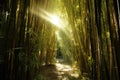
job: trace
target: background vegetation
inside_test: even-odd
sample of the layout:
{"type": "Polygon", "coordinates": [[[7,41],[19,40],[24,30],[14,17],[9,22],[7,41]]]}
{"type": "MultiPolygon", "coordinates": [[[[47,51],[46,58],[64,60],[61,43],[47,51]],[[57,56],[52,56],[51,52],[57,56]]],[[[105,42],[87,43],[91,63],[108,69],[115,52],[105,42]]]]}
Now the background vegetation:
{"type": "Polygon", "coordinates": [[[59,47],[64,58],[72,64],[76,64],[77,68],[79,68],[81,78],[82,77],[86,77],[92,80],[119,80],[120,70],[120,57],[119,59],[120,53],[120,9],[119,0],[0,0],[0,80],[34,80],[36,73],[40,68],[41,65],[44,64],[48,65],[51,64],[55,64],[56,60],[56,52],[59,47]],[[42,13],[41,9],[52,13],[61,11],[61,17],[68,21],[67,27],[60,30],[48,21],[31,12],[31,9],[34,9],[36,13],[42,13]],[[56,30],[59,30],[59,36],[61,37],[61,41],[57,39],[57,35],[55,34],[56,30]]]}

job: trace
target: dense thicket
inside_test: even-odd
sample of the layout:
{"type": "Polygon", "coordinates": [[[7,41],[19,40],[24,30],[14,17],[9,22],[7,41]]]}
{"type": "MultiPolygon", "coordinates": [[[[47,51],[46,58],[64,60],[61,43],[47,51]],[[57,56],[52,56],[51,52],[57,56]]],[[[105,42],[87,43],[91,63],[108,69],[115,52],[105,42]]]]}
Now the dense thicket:
{"type": "Polygon", "coordinates": [[[120,52],[119,47],[120,49],[119,29],[120,31],[119,24],[119,18],[120,14],[119,9],[119,1],[117,0],[75,0],[63,0],[67,10],[69,18],[69,21],[71,24],[73,32],[76,50],[74,54],[75,58],[77,61],[80,68],[81,73],[84,75],[86,75],[86,74],[93,80],[119,80],[120,68],[120,61],[118,57],[120,52]]]}
{"type": "Polygon", "coordinates": [[[46,10],[48,9],[48,4],[50,8],[50,5],[47,3],[51,3],[52,5],[51,1],[46,0],[42,1],[32,0],[1,0],[0,7],[1,13],[0,11],[1,24],[0,28],[1,34],[0,33],[1,39],[0,37],[1,42],[0,47],[0,66],[1,70],[0,75],[0,79],[5,80],[33,80],[41,64],[46,63],[46,65],[54,62],[52,55],[53,56],[55,57],[56,39],[54,32],[54,31],[49,23],[47,24],[45,24],[45,20],[42,19],[34,14],[31,13],[30,9],[34,8],[39,11],[39,8],[46,10]],[[54,40],[54,43],[51,42],[54,40]]]}
{"type": "MultiPolygon", "coordinates": [[[[77,61],[77,66],[81,72],[80,76],[88,78],[92,80],[119,80],[120,70],[120,57],[119,59],[120,53],[120,7],[119,0],[61,0],[60,2],[64,4],[64,7],[67,13],[68,20],[70,24],[68,28],[65,29],[67,29],[71,28],[71,30],[70,34],[73,35],[68,38],[66,34],[62,31],[61,30],[61,35],[63,39],[63,42],[64,46],[60,48],[63,50],[64,55],[64,57],[67,53],[73,56],[73,63],[77,61]]],[[[46,65],[53,64],[55,61],[57,45],[57,37],[55,34],[56,29],[54,29],[55,27],[47,21],[35,14],[42,13],[40,9],[50,12],[51,12],[56,9],[55,8],[54,6],[58,4],[57,1],[49,0],[0,0],[0,80],[33,80],[35,77],[40,66],[45,63],[46,65]],[[31,12],[31,9],[36,11],[36,13],[31,12]]],[[[66,14],[65,12],[62,14],[66,14]]]]}

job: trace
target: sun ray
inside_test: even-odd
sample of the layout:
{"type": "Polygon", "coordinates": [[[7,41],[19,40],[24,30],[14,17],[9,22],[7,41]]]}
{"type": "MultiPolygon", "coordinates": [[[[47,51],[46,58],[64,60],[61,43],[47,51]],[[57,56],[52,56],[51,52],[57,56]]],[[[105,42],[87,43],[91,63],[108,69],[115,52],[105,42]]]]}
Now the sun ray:
{"type": "Polygon", "coordinates": [[[48,12],[42,9],[39,9],[39,11],[36,11],[34,8],[30,10],[31,12],[32,13],[42,18],[56,26],[58,28],[64,28],[66,26],[64,25],[62,24],[66,24],[66,22],[62,20],[59,16],[48,12]]]}

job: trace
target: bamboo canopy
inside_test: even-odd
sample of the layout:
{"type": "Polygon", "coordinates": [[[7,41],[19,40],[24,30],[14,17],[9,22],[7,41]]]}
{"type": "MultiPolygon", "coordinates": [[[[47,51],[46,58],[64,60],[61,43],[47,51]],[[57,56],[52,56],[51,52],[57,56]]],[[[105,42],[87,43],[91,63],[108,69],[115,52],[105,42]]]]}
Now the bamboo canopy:
{"type": "Polygon", "coordinates": [[[61,54],[66,62],[76,66],[79,71],[80,80],[119,80],[120,70],[120,57],[119,59],[120,53],[120,0],[0,0],[0,80],[39,80],[35,78],[42,65],[46,64],[44,65],[56,64],[57,58],[56,58],[58,54],[61,54]]]}

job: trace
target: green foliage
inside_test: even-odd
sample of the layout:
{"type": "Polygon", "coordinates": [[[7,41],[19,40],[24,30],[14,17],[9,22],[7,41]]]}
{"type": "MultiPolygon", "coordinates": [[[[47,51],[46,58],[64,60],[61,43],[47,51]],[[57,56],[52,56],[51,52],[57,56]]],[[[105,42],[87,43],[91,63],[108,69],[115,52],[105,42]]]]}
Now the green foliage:
{"type": "Polygon", "coordinates": [[[38,76],[35,76],[34,80],[47,80],[45,77],[40,74],[36,75],[38,76]]]}
{"type": "MultiPolygon", "coordinates": [[[[6,50],[4,52],[8,51],[8,49],[13,49],[10,57],[8,57],[9,59],[4,60],[9,62],[10,63],[3,66],[7,66],[10,72],[8,72],[10,77],[15,76],[15,72],[19,71],[15,64],[13,64],[14,62],[18,64],[19,63],[21,63],[17,66],[24,67],[25,72],[26,71],[31,69],[33,70],[40,67],[43,60],[46,56],[46,62],[51,63],[49,62],[54,62],[55,54],[54,56],[56,44],[56,36],[54,35],[56,28],[46,21],[44,21],[39,16],[40,14],[36,15],[40,7],[40,5],[43,10],[43,13],[50,14],[46,12],[51,12],[60,15],[60,17],[64,17],[66,21],[68,20],[70,24],[65,28],[60,30],[60,35],[58,35],[62,38],[58,41],[60,45],[59,46],[61,50],[63,57],[66,61],[67,62],[73,63],[77,60],[77,64],[80,69],[81,73],[85,72],[94,76],[93,79],[94,80],[96,79],[99,80],[105,77],[102,76],[105,76],[107,80],[108,79],[119,80],[116,78],[119,78],[118,73],[118,69],[120,59],[118,58],[120,52],[119,47],[118,21],[118,17],[117,10],[118,6],[114,6],[119,2],[116,2],[116,0],[60,0],[56,1],[52,0],[44,0],[43,2],[38,0],[6,0],[6,2],[2,5],[2,9],[0,13],[0,35],[5,35],[6,46],[5,47],[6,50]],[[27,46],[27,50],[21,51],[19,52],[15,51],[14,47],[19,46],[21,46],[21,45],[26,49],[27,46]],[[29,8],[35,7],[37,9],[35,10],[34,10],[36,14],[33,14],[28,11],[27,16],[26,14],[28,6],[29,6],[29,8]],[[58,14],[61,10],[62,14],[58,14]],[[15,68],[14,67],[17,69],[13,70],[12,68],[15,68]],[[7,5],[7,8],[3,7],[7,5]],[[7,10],[11,12],[9,14],[7,10]],[[27,34],[27,32],[29,34],[29,38],[27,34]],[[92,73],[92,75],[90,71],[94,71],[92,73]],[[14,61],[14,60],[18,60],[19,61],[14,61]],[[29,30],[25,30],[25,28],[27,29],[29,30]],[[60,8],[55,8],[58,7],[60,8]],[[27,42],[28,39],[28,44],[27,42]],[[93,70],[90,69],[92,68],[93,70]]],[[[47,80],[41,75],[37,75],[34,80],[47,80]]],[[[3,57],[0,53],[0,63],[4,63],[3,57]]],[[[81,80],[90,80],[86,77],[82,76],[81,80]]],[[[9,55],[5,54],[5,58],[9,55]]],[[[62,23],[64,27],[64,25],[66,23],[62,23]]],[[[71,80],[74,80],[74,78],[71,78],[71,80]]]]}
{"type": "Polygon", "coordinates": [[[79,80],[92,80],[86,77],[83,77],[79,80]]]}
{"type": "Polygon", "coordinates": [[[90,67],[93,63],[93,59],[90,55],[88,58],[88,63],[89,61],[90,67]]]}
{"type": "Polygon", "coordinates": [[[32,28],[29,30],[30,36],[30,41],[32,48],[31,52],[34,53],[38,52],[40,48],[40,43],[43,43],[41,42],[40,42],[40,38],[39,33],[35,32],[32,28]]]}
{"type": "Polygon", "coordinates": [[[39,68],[40,64],[38,56],[34,53],[32,53],[28,55],[27,55],[24,53],[20,53],[19,56],[19,60],[22,66],[23,65],[24,65],[26,69],[25,70],[29,67],[30,68],[34,68],[32,69],[36,68],[39,68]]]}

